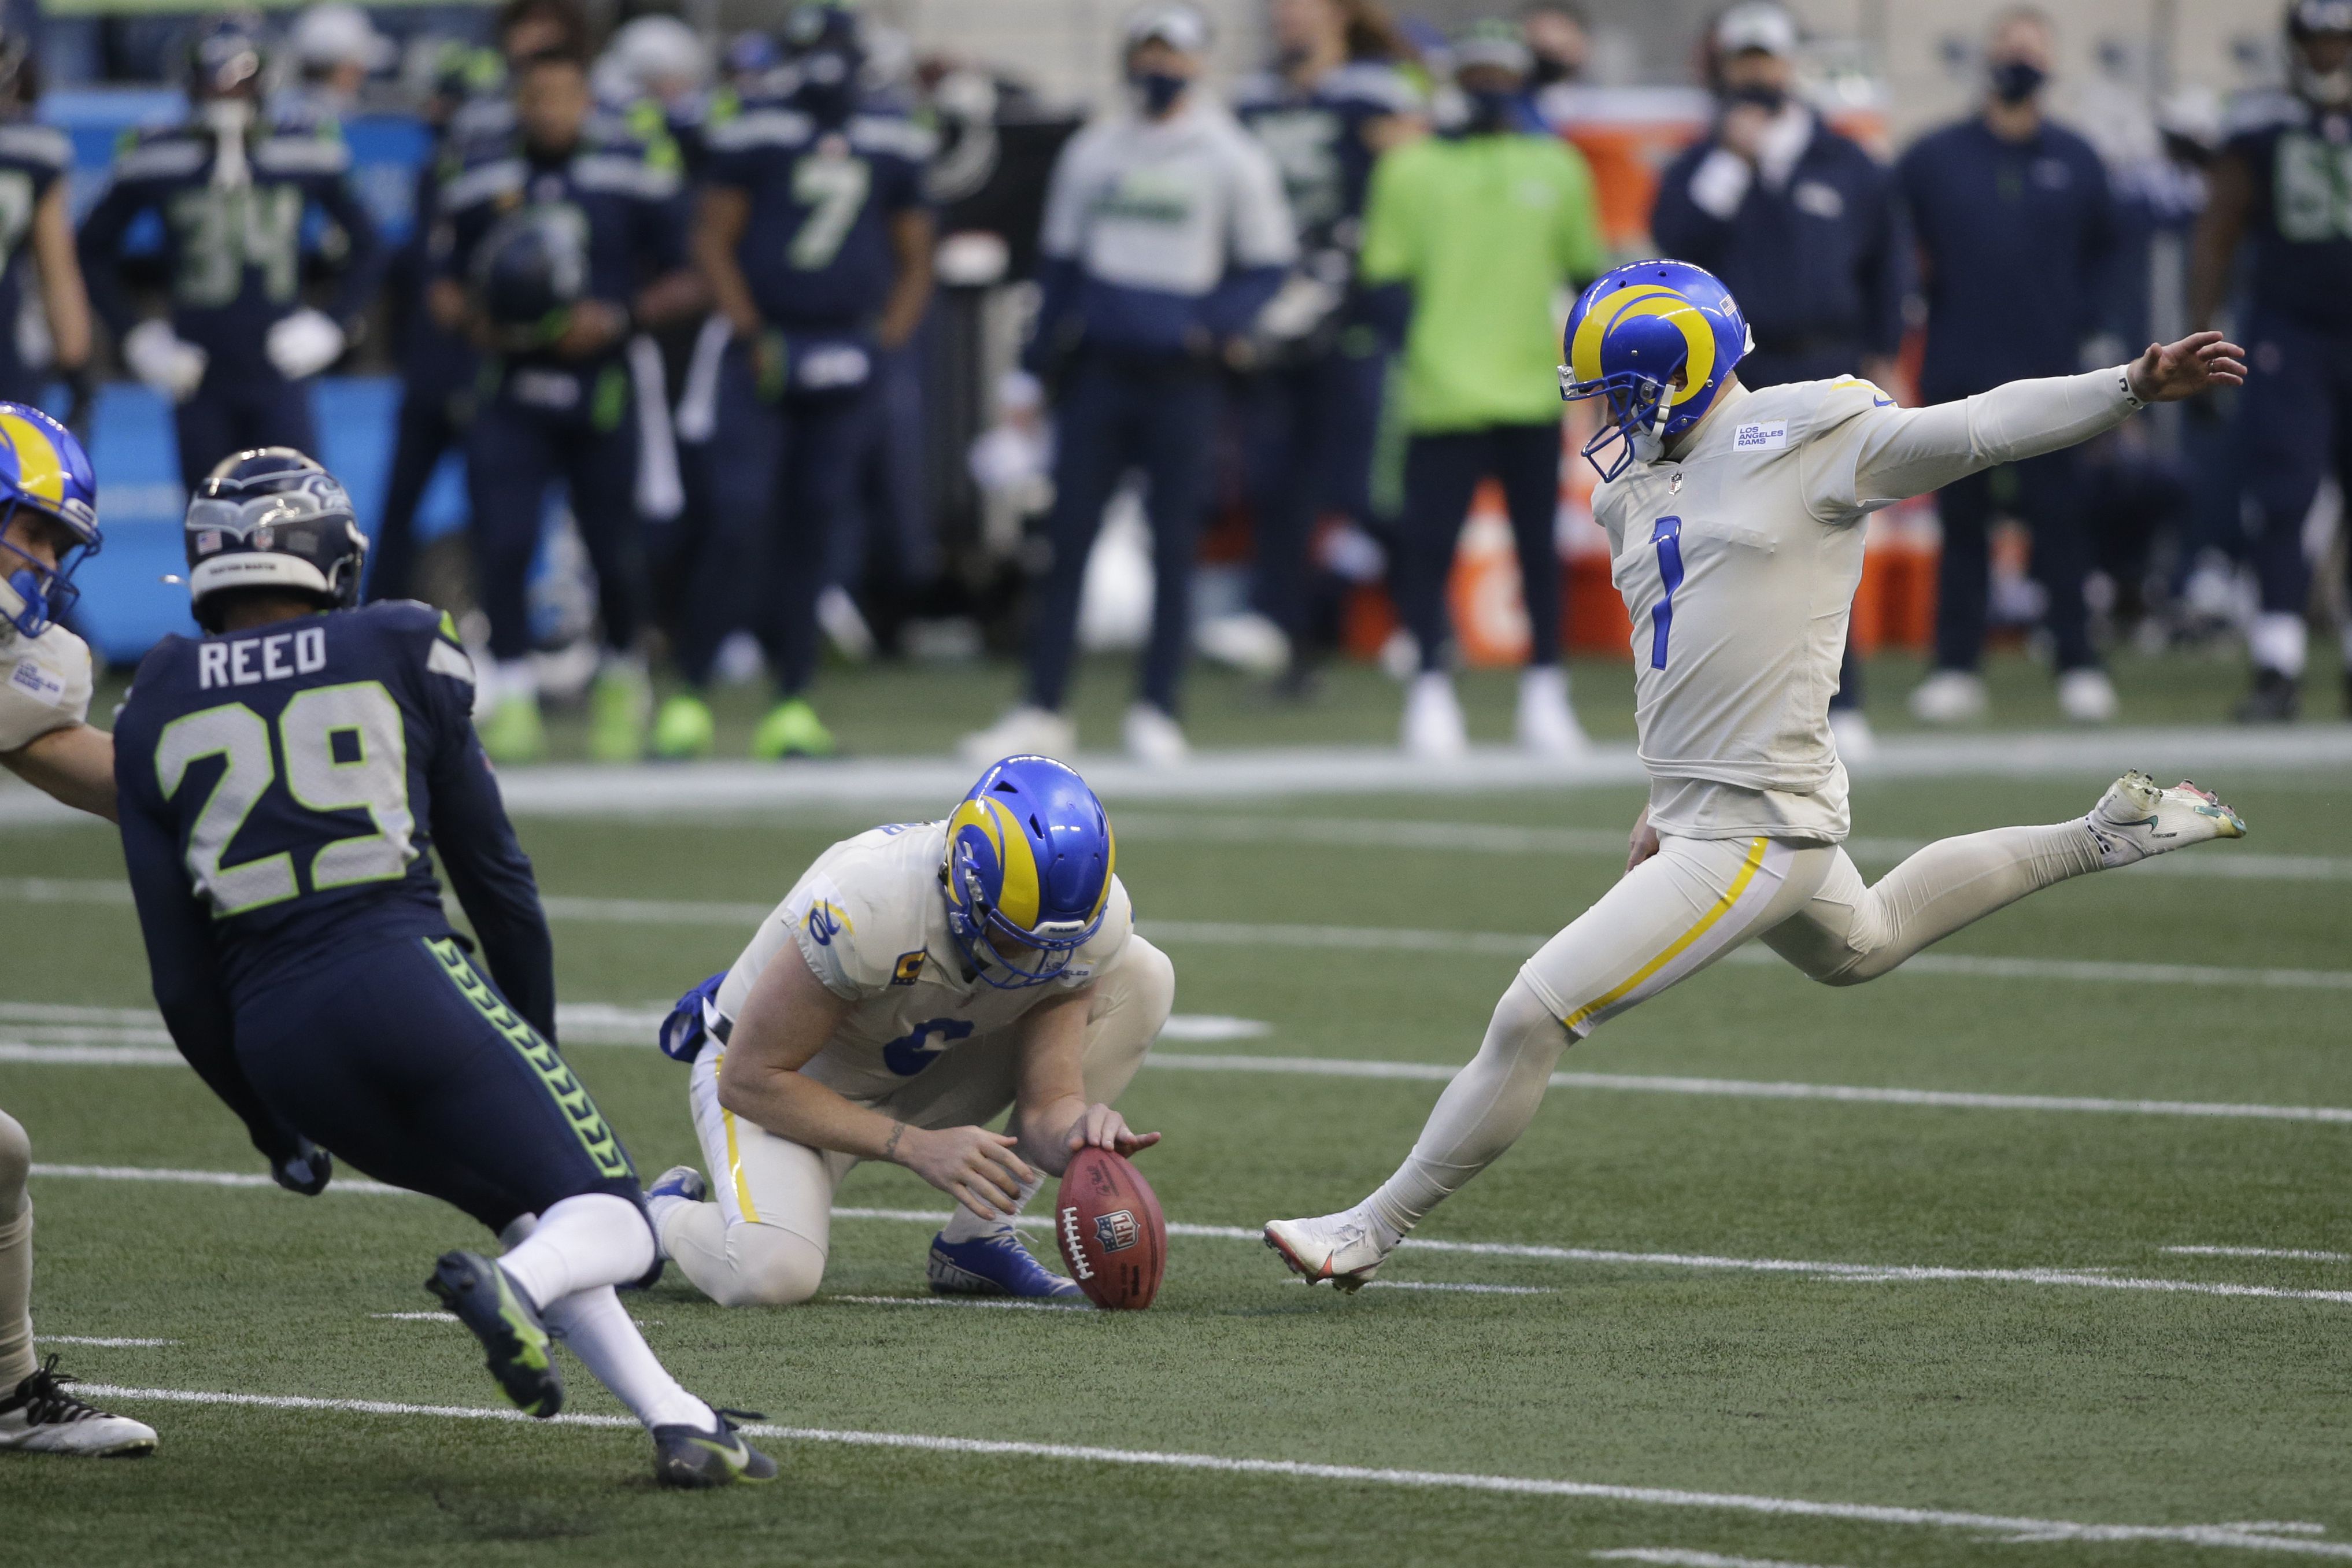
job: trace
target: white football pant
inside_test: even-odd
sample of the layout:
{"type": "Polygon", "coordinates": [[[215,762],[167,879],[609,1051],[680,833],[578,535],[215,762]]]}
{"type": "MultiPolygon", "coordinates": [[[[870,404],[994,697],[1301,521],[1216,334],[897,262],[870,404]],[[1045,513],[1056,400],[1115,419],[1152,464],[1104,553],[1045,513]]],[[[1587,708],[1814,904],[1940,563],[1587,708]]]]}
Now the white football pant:
{"type": "MultiPolygon", "coordinates": [[[[718,1100],[718,1072],[723,1051],[708,1047],[691,1068],[689,1100],[715,1201],[672,1209],[660,1235],[663,1250],[698,1287],[721,1305],[792,1305],[806,1300],[819,1289],[829,1247],[830,1214],[838,1183],[859,1161],[847,1153],[816,1149],[774,1135],[726,1110],[718,1100]]],[[[1132,1079],[1170,1015],[1174,994],[1173,963],[1140,936],[1131,936],[1116,963],[1096,981],[1087,1022],[1083,1077],[1088,1102],[1113,1103],[1132,1079]]],[[[1020,1032],[1017,1027],[958,1042],[928,1068],[886,1098],[862,1103],[919,1130],[989,1124],[1015,1103],[1020,1032]]]]}
{"type": "Polygon", "coordinates": [[[1750,939],[1759,939],[1804,973],[1827,984],[1854,984],[1884,974],[1929,944],[2035,889],[2102,867],[2096,840],[2080,819],[2047,826],[2004,828],[1942,840],[1910,857],[1874,886],[1867,886],[1843,847],[1772,840],[1662,837],[1659,852],[1629,873],[1528,962],[1496,1006],[1478,1055],[1444,1089],[1408,1161],[1366,1203],[1381,1227],[1402,1234],[1508,1148],[1530,1123],[1563,1049],[1605,1021],[1706,968],[1750,939]]]}

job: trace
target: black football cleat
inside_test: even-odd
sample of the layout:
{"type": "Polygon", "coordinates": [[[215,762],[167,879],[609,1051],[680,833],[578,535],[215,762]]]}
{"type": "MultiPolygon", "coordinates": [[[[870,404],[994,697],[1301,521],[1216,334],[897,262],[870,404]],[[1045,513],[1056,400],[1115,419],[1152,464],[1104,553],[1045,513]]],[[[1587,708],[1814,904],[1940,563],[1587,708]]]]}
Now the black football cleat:
{"type": "Polygon", "coordinates": [[[2252,687],[2231,711],[2235,721],[2246,724],[2290,723],[2298,717],[2300,697],[2299,681],[2281,671],[2256,666],[2252,687]]]}
{"type": "Polygon", "coordinates": [[[534,1305],[493,1261],[470,1252],[457,1250],[442,1255],[425,1286],[472,1331],[487,1352],[486,1365],[517,1408],[541,1419],[558,1414],[563,1404],[562,1382],[551,1353],[552,1341],[534,1305]]]}
{"type": "Polygon", "coordinates": [[[686,1424],[663,1425],[651,1428],[656,1446],[655,1478],[661,1486],[682,1489],[705,1489],[737,1484],[757,1484],[773,1481],[779,1473],[775,1460],[747,1444],[729,1417],[761,1419],[754,1413],[718,1410],[716,1429],[706,1429],[686,1424]]]}

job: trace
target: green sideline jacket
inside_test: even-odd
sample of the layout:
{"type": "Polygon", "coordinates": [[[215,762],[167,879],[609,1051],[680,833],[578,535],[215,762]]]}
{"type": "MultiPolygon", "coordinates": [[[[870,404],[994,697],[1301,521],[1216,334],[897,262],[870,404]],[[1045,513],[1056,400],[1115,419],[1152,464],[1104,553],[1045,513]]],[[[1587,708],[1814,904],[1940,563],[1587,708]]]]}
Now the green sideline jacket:
{"type": "Polygon", "coordinates": [[[1566,142],[1547,135],[1513,133],[1460,138],[1429,137],[1383,155],[1370,179],[1360,275],[1368,285],[1404,282],[1414,299],[1402,366],[1405,428],[1418,434],[1557,420],[1561,410],[1555,371],[1560,353],[1553,302],[1561,287],[1591,279],[1605,267],[1592,178],[1583,157],[1566,142]]]}

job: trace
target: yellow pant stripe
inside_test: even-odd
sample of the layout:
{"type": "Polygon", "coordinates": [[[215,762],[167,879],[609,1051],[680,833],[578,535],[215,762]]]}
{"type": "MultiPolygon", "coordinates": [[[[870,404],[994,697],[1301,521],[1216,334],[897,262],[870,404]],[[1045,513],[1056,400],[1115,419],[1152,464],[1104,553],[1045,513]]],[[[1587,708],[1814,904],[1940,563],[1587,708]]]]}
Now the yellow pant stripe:
{"type": "MultiPolygon", "coordinates": [[[[721,1106],[720,1110],[728,1156],[729,1174],[742,1218],[752,1223],[760,1223],[760,1216],[743,1175],[738,1140],[736,1118],[721,1106]]],[[[723,1064],[723,1051],[714,1060],[714,1068],[723,1064]]],[[[716,1079],[714,1073],[713,1094],[716,1100],[716,1079]]]]}
{"type": "Polygon", "coordinates": [[[1687,930],[1628,978],[1564,1020],[1564,1026],[1572,1030],[1595,1015],[1628,996],[1702,937],[1735,906],[1760,868],[1769,842],[1759,836],[1752,843],[1747,858],[1730,885],[1717,901],[1687,930]]]}

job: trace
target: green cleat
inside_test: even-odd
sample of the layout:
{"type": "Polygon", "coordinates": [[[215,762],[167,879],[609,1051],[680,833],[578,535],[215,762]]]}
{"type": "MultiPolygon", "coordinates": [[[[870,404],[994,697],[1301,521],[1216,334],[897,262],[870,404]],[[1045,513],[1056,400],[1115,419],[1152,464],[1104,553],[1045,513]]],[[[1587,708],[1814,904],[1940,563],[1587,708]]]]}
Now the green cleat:
{"type": "Polygon", "coordinates": [[[563,1384],[551,1354],[552,1339],[531,1302],[493,1261],[470,1252],[457,1250],[443,1254],[425,1287],[476,1335],[487,1352],[486,1365],[515,1405],[528,1415],[543,1419],[558,1413],[563,1405],[563,1384]]]}
{"type": "Polygon", "coordinates": [[[683,1424],[657,1426],[651,1430],[656,1443],[655,1478],[661,1486],[687,1489],[701,1489],[736,1484],[772,1482],[779,1472],[773,1458],[747,1445],[728,1416],[749,1415],[749,1412],[718,1412],[718,1427],[709,1431],[683,1424]]]}
{"type": "Polygon", "coordinates": [[[543,722],[535,696],[510,696],[499,700],[488,718],[478,727],[481,744],[492,762],[503,764],[527,763],[540,761],[546,750],[543,722]]]}
{"type": "Polygon", "coordinates": [[[751,754],[756,760],[770,761],[790,756],[825,757],[834,754],[836,741],[804,699],[795,697],[782,701],[767,714],[755,731],[751,745],[751,754]]]}
{"type": "Polygon", "coordinates": [[[589,749],[592,758],[600,763],[623,763],[637,762],[645,755],[647,727],[652,707],[651,687],[643,670],[624,663],[609,664],[596,678],[591,691],[589,749]]]}
{"type": "Polygon", "coordinates": [[[697,694],[680,692],[667,699],[660,707],[653,726],[652,749],[654,756],[667,761],[688,761],[709,757],[715,749],[715,719],[708,703],[697,694]]]}

